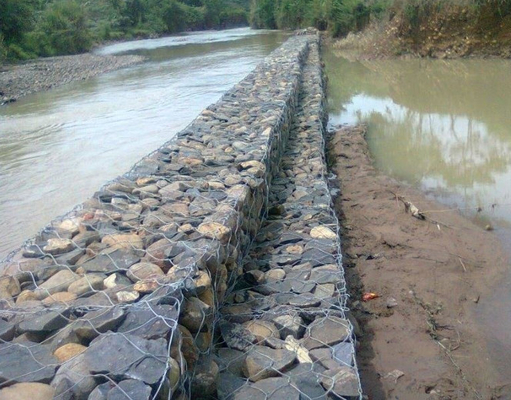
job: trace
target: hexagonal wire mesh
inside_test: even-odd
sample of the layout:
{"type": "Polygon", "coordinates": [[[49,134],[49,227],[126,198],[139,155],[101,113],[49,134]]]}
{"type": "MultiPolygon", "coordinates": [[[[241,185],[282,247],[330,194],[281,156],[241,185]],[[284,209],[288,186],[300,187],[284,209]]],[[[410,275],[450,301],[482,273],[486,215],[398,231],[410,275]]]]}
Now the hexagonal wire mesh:
{"type": "Polygon", "coordinates": [[[346,294],[341,262],[337,220],[332,210],[323,151],[323,90],[317,34],[292,38],[174,139],[138,163],[127,175],[111,182],[80,207],[50,225],[2,264],[0,283],[0,386],[4,391],[27,395],[34,390],[48,398],[70,399],[273,398],[294,397],[308,399],[334,397],[355,398],[362,396],[355,363],[352,327],[345,315],[346,294]],[[286,150],[287,135],[293,130],[286,150]]]}

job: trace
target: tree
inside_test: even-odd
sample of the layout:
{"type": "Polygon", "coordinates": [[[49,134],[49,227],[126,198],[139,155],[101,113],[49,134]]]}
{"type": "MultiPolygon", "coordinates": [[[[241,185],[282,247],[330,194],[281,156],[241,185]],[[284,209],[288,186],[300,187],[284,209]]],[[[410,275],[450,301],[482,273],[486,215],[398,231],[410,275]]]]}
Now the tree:
{"type": "Polygon", "coordinates": [[[32,26],[34,21],[34,13],[35,5],[33,0],[0,0],[0,34],[2,34],[7,44],[20,42],[25,32],[29,30],[32,26]]]}

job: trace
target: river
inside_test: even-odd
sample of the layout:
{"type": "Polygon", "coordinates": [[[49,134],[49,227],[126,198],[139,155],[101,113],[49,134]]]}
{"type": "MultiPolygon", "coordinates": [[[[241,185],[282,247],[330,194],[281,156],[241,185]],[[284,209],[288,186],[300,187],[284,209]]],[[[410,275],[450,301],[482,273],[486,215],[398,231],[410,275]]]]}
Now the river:
{"type": "Polygon", "coordinates": [[[96,49],[98,54],[138,54],[148,58],[144,63],[82,82],[75,82],[53,90],[31,95],[0,109],[0,259],[35,234],[54,218],[65,213],[89,197],[106,182],[129,170],[134,163],[170,139],[187,125],[206,107],[217,100],[231,87],[246,76],[261,60],[285,40],[286,34],[269,31],[254,31],[247,28],[222,31],[198,32],[157,39],[127,42],[96,49]]]}
{"type": "MultiPolygon", "coordinates": [[[[460,211],[482,227],[492,227],[511,257],[511,60],[377,60],[360,62],[347,60],[329,48],[323,53],[329,84],[329,111],[331,125],[364,123],[368,125],[367,139],[371,153],[377,167],[385,173],[420,189],[441,204],[438,211],[437,218],[446,210],[460,211]]],[[[504,377],[509,378],[509,361],[511,357],[511,269],[498,287],[492,288],[493,294],[480,300],[476,315],[488,341],[487,348],[490,356],[504,377]]]]}

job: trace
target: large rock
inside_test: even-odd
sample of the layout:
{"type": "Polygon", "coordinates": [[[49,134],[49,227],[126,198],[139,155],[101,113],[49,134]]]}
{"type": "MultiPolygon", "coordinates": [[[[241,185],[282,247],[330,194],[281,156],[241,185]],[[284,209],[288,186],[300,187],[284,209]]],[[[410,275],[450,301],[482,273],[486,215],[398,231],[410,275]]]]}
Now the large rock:
{"type": "Polygon", "coordinates": [[[62,364],[50,385],[55,389],[55,399],[62,400],[87,400],[89,395],[93,390],[97,384],[91,373],[89,366],[85,357],[85,353],[82,353],[77,356],[62,364]]]}
{"type": "Polygon", "coordinates": [[[54,389],[50,385],[39,383],[29,382],[27,383],[18,383],[0,390],[0,400],[52,400],[54,396],[54,389]]]}
{"type": "Polygon", "coordinates": [[[83,340],[91,340],[97,337],[100,333],[104,333],[110,330],[115,330],[124,319],[127,316],[125,312],[121,307],[117,306],[116,307],[112,307],[89,312],[80,319],[74,322],[73,326],[73,330],[77,336],[83,340]]]}
{"type": "Polygon", "coordinates": [[[191,384],[192,398],[196,399],[209,398],[214,395],[216,395],[219,370],[218,365],[214,361],[209,358],[204,358],[199,360],[195,367],[191,384]]]}
{"type": "Polygon", "coordinates": [[[107,333],[93,340],[83,355],[92,373],[106,375],[115,380],[132,379],[138,379],[150,385],[157,384],[162,378],[166,372],[166,361],[168,357],[167,343],[164,339],[152,340],[146,340],[133,335],[121,333],[107,333]]]}
{"type": "Polygon", "coordinates": [[[143,249],[143,241],[141,237],[135,234],[113,234],[103,237],[101,242],[113,248],[135,250],[143,249]]]}
{"type": "Polygon", "coordinates": [[[67,290],[72,283],[80,279],[81,277],[70,270],[65,269],[58,272],[43,283],[34,291],[40,299],[43,299],[54,293],[63,292],[67,291],[67,290]]]}
{"type": "Polygon", "coordinates": [[[127,275],[133,282],[137,282],[144,279],[161,277],[165,275],[161,268],[157,265],[147,262],[143,262],[132,265],[127,272],[127,275]]]}
{"type": "Polygon", "coordinates": [[[277,328],[273,323],[267,321],[261,320],[253,320],[245,323],[243,325],[246,329],[254,335],[258,343],[263,343],[267,339],[272,337],[275,338],[280,338],[279,330],[277,328]]]}
{"type": "Polygon", "coordinates": [[[103,289],[103,282],[107,275],[101,274],[85,274],[83,277],[76,281],[71,284],[68,289],[68,292],[74,293],[78,297],[83,295],[97,291],[103,289]]]}
{"type": "Polygon", "coordinates": [[[54,352],[54,356],[59,360],[59,362],[63,363],[82,353],[86,350],[86,347],[80,344],[74,343],[69,343],[60,347],[54,352]]]}
{"type": "Polygon", "coordinates": [[[299,400],[301,399],[299,391],[289,383],[288,379],[284,378],[268,378],[245,386],[235,393],[232,399],[235,400],[244,400],[248,399],[253,400],[299,400]]]}
{"type": "Polygon", "coordinates": [[[108,251],[104,251],[92,259],[89,260],[80,265],[85,272],[91,272],[108,273],[127,270],[130,267],[140,261],[140,258],[129,251],[122,249],[109,249],[108,251]]]}
{"type": "Polygon", "coordinates": [[[293,364],[296,357],[295,353],[285,349],[273,349],[263,346],[254,346],[249,350],[242,369],[245,376],[254,382],[271,377],[277,376],[284,370],[293,364]]]}
{"type": "Polygon", "coordinates": [[[339,366],[339,367],[325,371],[321,380],[323,387],[330,393],[332,393],[341,398],[351,400],[359,399],[362,393],[360,387],[359,379],[355,369],[344,366],[339,366]]]}
{"type": "Polygon", "coordinates": [[[0,343],[0,386],[5,382],[13,383],[24,382],[32,382],[49,383],[54,377],[58,362],[51,354],[49,350],[44,346],[39,344],[28,342],[22,343],[0,343]]]}
{"type": "Polygon", "coordinates": [[[151,398],[151,388],[139,380],[129,379],[121,381],[117,384],[111,382],[107,382],[97,387],[91,394],[87,400],[148,400],[151,398]]]}
{"type": "Polygon", "coordinates": [[[280,315],[273,319],[273,321],[279,332],[282,339],[286,339],[290,335],[296,339],[300,339],[305,331],[305,324],[303,320],[300,316],[296,315],[291,315],[288,314],[284,315],[280,315]]]}
{"type": "Polygon", "coordinates": [[[145,339],[156,339],[165,337],[172,328],[176,326],[179,314],[175,306],[165,305],[149,306],[146,304],[138,304],[130,308],[125,319],[118,328],[117,332],[123,332],[135,335],[145,339]]]}
{"type": "Polygon", "coordinates": [[[227,346],[230,348],[242,351],[244,351],[252,346],[257,340],[255,336],[247,329],[241,325],[237,324],[230,323],[225,321],[221,321],[219,325],[222,336],[227,346]]]}
{"type": "Polygon", "coordinates": [[[54,238],[48,239],[47,245],[43,247],[43,251],[52,255],[57,255],[69,252],[75,248],[75,245],[72,240],[68,239],[54,238]]]}
{"type": "Polygon", "coordinates": [[[192,297],[193,298],[186,299],[182,308],[180,319],[180,323],[190,330],[192,333],[200,331],[211,319],[212,315],[212,308],[198,298],[192,297]]]}
{"type": "Polygon", "coordinates": [[[23,321],[19,323],[18,328],[19,332],[23,333],[27,332],[38,333],[45,333],[57,330],[63,327],[68,323],[69,309],[63,308],[59,310],[45,310],[39,311],[32,315],[27,316],[23,321]]]}
{"type": "Polygon", "coordinates": [[[10,276],[0,277],[0,299],[5,299],[9,300],[13,297],[18,295],[21,291],[20,284],[17,278],[10,276]]]}
{"type": "Polygon", "coordinates": [[[13,339],[15,331],[15,325],[5,321],[4,320],[0,318],[0,340],[3,341],[10,341],[13,339]]]}
{"type": "Polygon", "coordinates": [[[349,321],[333,316],[328,316],[330,317],[319,318],[309,325],[304,337],[303,346],[309,350],[322,347],[332,346],[336,344],[347,340],[351,335],[351,331],[349,321]]]}

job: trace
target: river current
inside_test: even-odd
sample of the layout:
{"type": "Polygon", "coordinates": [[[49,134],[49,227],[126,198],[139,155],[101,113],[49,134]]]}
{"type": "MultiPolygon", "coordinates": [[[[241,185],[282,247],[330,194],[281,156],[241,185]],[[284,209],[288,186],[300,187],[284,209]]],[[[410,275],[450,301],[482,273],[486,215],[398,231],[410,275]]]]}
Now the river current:
{"type": "Polygon", "coordinates": [[[89,197],[106,182],[128,171],[134,163],[170,139],[187,125],[206,107],[217,100],[231,87],[246,76],[267,55],[285,40],[286,34],[272,31],[254,31],[246,28],[232,30],[199,32],[150,40],[126,42],[97,49],[97,54],[134,54],[146,56],[147,61],[141,64],[97,77],[83,82],[75,82],[56,89],[28,96],[0,110],[0,259],[35,234],[54,218],[65,213],[89,197]]]}

